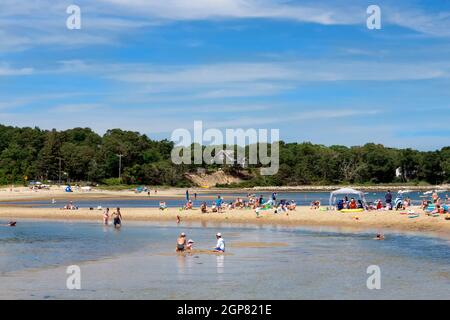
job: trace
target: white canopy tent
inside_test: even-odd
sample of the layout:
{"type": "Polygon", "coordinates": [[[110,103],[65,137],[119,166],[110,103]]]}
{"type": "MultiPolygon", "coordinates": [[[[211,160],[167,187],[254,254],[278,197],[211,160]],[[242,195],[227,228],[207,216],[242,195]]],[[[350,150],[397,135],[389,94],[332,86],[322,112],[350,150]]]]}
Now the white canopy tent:
{"type": "Polygon", "coordinates": [[[343,195],[350,196],[348,195],[358,196],[362,202],[365,207],[366,205],[366,201],[364,192],[360,191],[350,188],[343,188],[332,192],[331,191],[329,203],[330,208],[332,208],[336,202],[337,196],[339,195],[343,195]]]}

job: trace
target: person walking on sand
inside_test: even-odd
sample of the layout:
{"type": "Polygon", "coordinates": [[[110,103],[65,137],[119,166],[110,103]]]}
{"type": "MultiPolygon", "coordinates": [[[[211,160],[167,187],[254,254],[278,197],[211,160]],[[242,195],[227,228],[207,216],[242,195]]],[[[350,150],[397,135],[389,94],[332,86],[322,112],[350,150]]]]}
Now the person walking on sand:
{"type": "Polygon", "coordinates": [[[110,209],[108,208],[106,208],[103,213],[103,221],[104,225],[108,225],[109,221],[109,216],[110,218],[109,213],[110,209]]]}
{"type": "Polygon", "coordinates": [[[117,228],[121,228],[122,224],[122,216],[120,210],[120,208],[117,208],[117,211],[112,214],[113,221],[114,223],[114,227],[117,228]]]}
{"type": "Polygon", "coordinates": [[[176,252],[184,252],[186,249],[186,234],[182,232],[177,240],[176,252]]]}
{"type": "Polygon", "coordinates": [[[225,251],[225,242],[223,238],[221,233],[217,233],[216,235],[217,243],[215,249],[214,247],[214,252],[220,253],[224,253],[225,251]]]}

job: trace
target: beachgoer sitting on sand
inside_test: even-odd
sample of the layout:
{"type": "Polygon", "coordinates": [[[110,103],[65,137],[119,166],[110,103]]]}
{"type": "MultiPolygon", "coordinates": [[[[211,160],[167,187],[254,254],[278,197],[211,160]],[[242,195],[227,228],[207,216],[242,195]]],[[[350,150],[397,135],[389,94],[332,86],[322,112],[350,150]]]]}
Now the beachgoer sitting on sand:
{"type": "Polygon", "coordinates": [[[213,203],[212,206],[212,212],[217,213],[218,211],[218,210],[215,203],[213,203]]]}
{"type": "Polygon", "coordinates": [[[353,198],[351,198],[351,200],[349,204],[349,209],[357,209],[358,206],[356,200],[353,198]]]}
{"type": "Polygon", "coordinates": [[[207,206],[206,202],[204,202],[202,203],[200,208],[202,213],[207,213],[207,206]]]}
{"type": "Polygon", "coordinates": [[[311,209],[316,210],[320,208],[320,201],[316,200],[314,201],[312,201],[311,205],[311,209]]]}
{"type": "Polygon", "coordinates": [[[360,209],[366,209],[364,207],[364,203],[363,205],[362,200],[359,199],[357,203],[357,208],[360,209]]]}
{"type": "Polygon", "coordinates": [[[411,205],[410,201],[412,201],[408,198],[407,198],[405,199],[404,200],[402,205],[402,209],[405,210],[407,210],[410,205],[411,205]]]}
{"type": "Polygon", "coordinates": [[[167,207],[166,202],[162,202],[164,201],[160,202],[159,207],[160,210],[164,210],[168,208],[167,207]]]}
{"type": "Polygon", "coordinates": [[[421,209],[424,210],[428,207],[429,203],[428,200],[423,200],[421,204],[421,209]]]}
{"type": "Polygon", "coordinates": [[[242,198],[237,198],[235,205],[235,207],[242,208],[245,206],[245,203],[242,198]]]}
{"type": "Polygon", "coordinates": [[[432,195],[433,204],[434,202],[435,204],[438,200],[438,198],[439,198],[437,193],[435,191],[432,195]]]}
{"type": "Polygon", "coordinates": [[[276,210],[275,209],[275,213],[286,212],[290,210],[290,206],[286,200],[285,199],[281,199],[283,200],[280,200],[279,204],[276,210]]]}
{"type": "Polygon", "coordinates": [[[113,221],[115,229],[116,228],[121,228],[122,224],[122,217],[121,213],[120,208],[117,208],[117,211],[112,214],[113,221]]]}
{"type": "Polygon", "coordinates": [[[189,200],[186,204],[184,209],[186,210],[190,210],[193,209],[193,204],[191,200],[189,200]]]}
{"type": "Polygon", "coordinates": [[[177,240],[176,252],[184,252],[186,249],[186,234],[182,232],[177,240]]]}
{"type": "Polygon", "coordinates": [[[108,225],[109,219],[109,213],[110,209],[108,208],[106,208],[103,213],[103,221],[104,225],[108,225]]]}
{"type": "Polygon", "coordinates": [[[383,208],[383,204],[381,200],[378,200],[377,203],[376,208],[377,210],[381,210],[383,208]]]}
{"type": "MultiPolygon", "coordinates": [[[[294,200],[290,200],[292,201],[287,205],[287,209],[291,211],[297,210],[296,209],[296,202],[294,200]]],[[[320,208],[320,201],[317,201],[318,208],[320,208]]]]}
{"type": "Polygon", "coordinates": [[[189,239],[186,246],[186,250],[190,251],[193,250],[194,242],[191,238],[190,241],[189,239]]]}
{"type": "Polygon", "coordinates": [[[221,252],[221,253],[225,252],[225,242],[223,238],[221,233],[218,233],[216,236],[217,242],[216,246],[214,250],[214,252],[221,252]]]}
{"type": "Polygon", "coordinates": [[[337,203],[337,210],[339,211],[344,209],[344,200],[339,200],[337,203]]]}

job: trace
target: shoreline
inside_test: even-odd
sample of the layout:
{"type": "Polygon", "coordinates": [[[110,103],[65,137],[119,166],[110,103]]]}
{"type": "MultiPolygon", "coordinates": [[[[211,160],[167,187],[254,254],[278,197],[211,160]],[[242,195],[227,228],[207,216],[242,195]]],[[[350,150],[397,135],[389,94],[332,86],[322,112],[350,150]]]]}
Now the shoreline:
{"type": "MultiPolygon", "coordinates": [[[[377,230],[377,232],[398,232],[431,233],[440,238],[450,239],[450,220],[444,220],[444,216],[434,217],[427,216],[415,208],[416,212],[420,212],[420,217],[412,219],[395,211],[385,211],[354,213],[342,213],[334,211],[324,211],[312,210],[308,207],[298,207],[296,211],[285,213],[275,214],[271,211],[264,212],[261,218],[257,218],[254,210],[242,210],[238,209],[226,211],[222,213],[209,213],[203,214],[198,210],[182,210],[172,208],[162,211],[156,208],[121,208],[124,226],[127,221],[140,222],[165,222],[169,221],[176,222],[178,215],[181,219],[181,224],[193,222],[205,225],[209,223],[221,223],[259,226],[264,225],[300,227],[324,227],[341,228],[351,230],[377,230]]],[[[42,208],[8,207],[0,207],[0,220],[18,220],[20,225],[20,219],[52,220],[57,221],[98,221],[101,225],[102,217],[102,210],[81,209],[77,210],[66,210],[42,208]]]]}
{"type": "MultiPolygon", "coordinates": [[[[77,200],[115,200],[119,199],[130,200],[174,200],[185,199],[186,195],[186,190],[189,190],[191,195],[196,194],[213,198],[220,194],[225,196],[233,194],[244,194],[264,192],[293,193],[301,193],[330,192],[343,186],[312,186],[268,187],[240,188],[212,188],[206,189],[197,187],[187,188],[165,188],[157,189],[157,194],[152,187],[150,196],[146,192],[138,193],[132,189],[124,190],[107,190],[99,188],[93,188],[92,191],[75,191],[71,193],[67,193],[61,187],[53,186],[47,190],[39,190],[35,191],[31,190],[27,187],[19,186],[21,187],[7,187],[0,188],[0,206],[9,202],[43,201],[55,199],[60,201],[77,200]]],[[[407,189],[416,192],[421,192],[439,189],[445,190],[450,189],[449,185],[435,186],[402,186],[348,186],[364,192],[384,192],[388,190],[395,192],[402,189],[407,189]]]]}

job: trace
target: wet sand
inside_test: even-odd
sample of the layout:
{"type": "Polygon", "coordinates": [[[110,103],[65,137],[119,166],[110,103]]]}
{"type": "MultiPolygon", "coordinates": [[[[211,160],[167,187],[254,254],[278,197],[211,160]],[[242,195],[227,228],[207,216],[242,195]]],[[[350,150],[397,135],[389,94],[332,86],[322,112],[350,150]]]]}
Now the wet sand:
{"type": "MultiPolygon", "coordinates": [[[[264,211],[258,218],[253,210],[247,209],[228,210],[222,213],[209,213],[203,214],[199,209],[189,210],[182,210],[175,208],[170,208],[163,211],[156,208],[121,208],[124,227],[127,221],[176,221],[179,215],[182,224],[190,222],[213,223],[265,224],[272,225],[336,227],[354,229],[391,230],[435,233],[439,236],[449,238],[450,220],[445,220],[445,215],[434,217],[428,216],[418,208],[414,208],[415,212],[419,213],[419,217],[413,218],[395,211],[377,211],[357,213],[342,213],[334,211],[326,211],[312,210],[308,207],[299,207],[294,211],[276,214],[272,211],[264,211]]],[[[0,207],[0,220],[18,220],[20,225],[20,218],[62,220],[97,220],[101,224],[103,211],[86,209],[72,210],[65,210],[49,208],[29,208],[17,207],[0,207]]]]}

